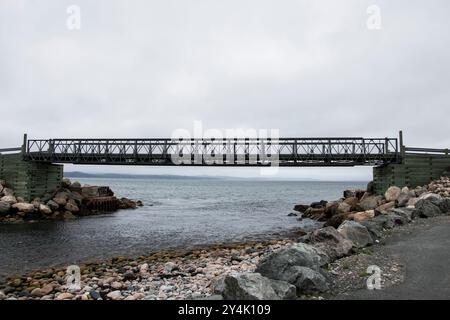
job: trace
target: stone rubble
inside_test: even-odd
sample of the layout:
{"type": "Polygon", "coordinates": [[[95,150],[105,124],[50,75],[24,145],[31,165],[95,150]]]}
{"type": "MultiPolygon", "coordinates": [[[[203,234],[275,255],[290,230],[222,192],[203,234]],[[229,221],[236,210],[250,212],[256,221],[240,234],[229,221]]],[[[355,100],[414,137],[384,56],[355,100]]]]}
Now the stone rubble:
{"type": "MultiPolygon", "coordinates": [[[[214,283],[221,282],[227,276],[233,277],[245,273],[253,273],[258,263],[263,257],[292,244],[292,240],[273,240],[266,242],[260,242],[241,244],[218,245],[200,249],[163,251],[133,259],[120,256],[104,262],[81,265],[81,281],[80,290],[71,291],[67,284],[66,268],[56,268],[34,272],[26,275],[12,277],[4,284],[0,286],[0,299],[19,300],[47,300],[51,299],[62,300],[139,300],[143,299],[158,300],[204,299],[214,294],[214,283]]],[[[228,280],[231,284],[244,288],[240,295],[249,297],[270,297],[265,294],[261,296],[245,281],[256,281],[253,276],[239,278],[237,285],[233,280],[228,280]]],[[[270,280],[264,280],[272,286],[274,291],[279,299],[293,298],[292,291],[293,286],[270,280]]]]}
{"type": "Polygon", "coordinates": [[[107,187],[83,186],[78,182],[72,182],[68,179],[64,179],[61,188],[50,194],[45,195],[43,198],[35,198],[31,202],[27,202],[20,198],[14,196],[14,191],[6,186],[5,181],[0,180],[0,223],[18,223],[26,221],[30,222],[34,222],[38,220],[57,219],[73,219],[79,216],[83,216],[113,211],[117,209],[121,209],[136,208],[143,205],[141,201],[135,201],[125,198],[117,199],[112,191],[107,187]],[[102,199],[107,201],[112,205],[104,211],[96,209],[90,204],[97,199],[102,199]]]}

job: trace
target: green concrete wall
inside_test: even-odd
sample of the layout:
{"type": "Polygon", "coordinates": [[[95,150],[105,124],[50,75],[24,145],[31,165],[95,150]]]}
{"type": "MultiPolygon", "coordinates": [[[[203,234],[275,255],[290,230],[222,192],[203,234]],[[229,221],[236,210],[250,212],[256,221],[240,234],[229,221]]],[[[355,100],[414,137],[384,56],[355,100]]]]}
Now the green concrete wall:
{"type": "Polygon", "coordinates": [[[433,180],[439,179],[446,171],[450,171],[450,155],[414,154],[405,154],[405,155],[401,164],[391,164],[384,166],[374,167],[373,172],[374,189],[376,193],[381,194],[391,186],[397,186],[402,187],[406,186],[414,188],[414,187],[426,185],[433,180]]]}
{"type": "Polygon", "coordinates": [[[17,153],[13,154],[0,154],[0,179],[5,180],[7,186],[15,191],[15,195],[23,198],[27,201],[30,201],[37,197],[43,197],[47,192],[52,192],[61,186],[61,182],[63,177],[63,166],[53,164],[39,163],[23,161],[21,153],[17,153]]]}

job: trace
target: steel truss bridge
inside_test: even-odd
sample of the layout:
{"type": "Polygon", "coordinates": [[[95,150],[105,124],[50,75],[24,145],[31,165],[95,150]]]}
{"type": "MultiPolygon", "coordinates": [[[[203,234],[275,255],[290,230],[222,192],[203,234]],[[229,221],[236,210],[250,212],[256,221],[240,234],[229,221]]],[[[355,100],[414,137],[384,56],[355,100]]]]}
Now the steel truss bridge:
{"type": "Polygon", "coordinates": [[[397,138],[373,138],[351,137],[317,138],[282,138],[272,139],[268,138],[184,139],[156,138],[144,139],[65,139],[27,140],[25,135],[22,150],[24,160],[36,162],[105,165],[131,165],[164,166],[178,165],[191,166],[254,166],[258,167],[276,165],[283,167],[328,166],[374,166],[391,163],[399,163],[401,159],[401,150],[402,140],[400,136],[400,145],[397,138]]]}

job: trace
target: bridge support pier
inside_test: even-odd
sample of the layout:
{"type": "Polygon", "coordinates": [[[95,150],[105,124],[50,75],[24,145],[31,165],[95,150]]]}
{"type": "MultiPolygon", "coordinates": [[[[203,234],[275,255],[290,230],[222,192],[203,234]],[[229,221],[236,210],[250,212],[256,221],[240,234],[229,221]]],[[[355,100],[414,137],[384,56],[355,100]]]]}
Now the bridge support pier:
{"type": "Polygon", "coordinates": [[[13,154],[0,154],[0,178],[6,182],[7,186],[15,191],[15,195],[21,197],[26,201],[30,201],[37,197],[42,197],[47,193],[55,190],[61,186],[63,175],[63,165],[59,165],[47,163],[40,163],[29,161],[23,161],[23,153],[15,153],[13,154]]]}
{"type": "Polygon", "coordinates": [[[390,186],[395,186],[402,187],[407,186],[411,188],[425,185],[432,181],[440,178],[445,172],[450,173],[450,155],[440,154],[409,154],[407,153],[403,155],[402,163],[398,164],[389,164],[373,168],[373,175],[374,189],[375,193],[380,194],[384,193],[390,186]]]}

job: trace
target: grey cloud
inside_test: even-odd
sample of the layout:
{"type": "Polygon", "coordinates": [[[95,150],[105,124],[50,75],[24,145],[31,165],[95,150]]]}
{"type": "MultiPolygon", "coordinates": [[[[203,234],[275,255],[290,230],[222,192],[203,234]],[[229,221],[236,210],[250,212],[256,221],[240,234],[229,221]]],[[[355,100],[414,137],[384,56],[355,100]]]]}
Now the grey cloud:
{"type": "MultiPolygon", "coordinates": [[[[394,136],[403,128],[407,145],[430,147],[450,147],[448,120],[450,95],[448,88],[450,81],[450,23],[447,16],[450,8],[448,1],[324,1],[180,1],[31,1],[1,0],[0,12],[0,147],[19,145],[24,131],[32,137],[137,137],[168,136],[177,128],[192,128],[193,120],[201,120],[205,127],[223,129],[241,127],[279,129],[282,136],[394,136]],[[76,4],[81,7],[82,27],[80,31],[69,31],[65,26],[67,5],[76,4]],[[381,7],[382,29],[374,32],[366,28],[366,9],[372,3],[381,7]]],[[[282,176],[317,176],[369,178],[370,169],[314,169],[282,170],[282,176]]],[[[169,169],[181,173],[254,175],[254,170],[169,169]]],[[[167,173],[168,169],[142,168],[103,168],[100,170],[117,170],[167,173]]]]}

